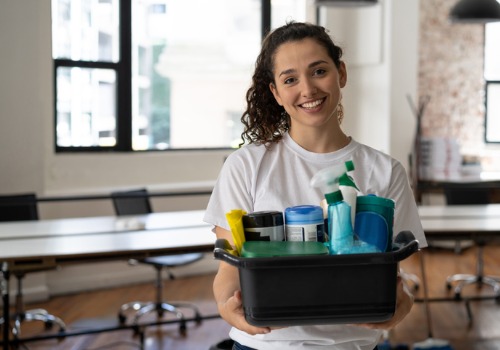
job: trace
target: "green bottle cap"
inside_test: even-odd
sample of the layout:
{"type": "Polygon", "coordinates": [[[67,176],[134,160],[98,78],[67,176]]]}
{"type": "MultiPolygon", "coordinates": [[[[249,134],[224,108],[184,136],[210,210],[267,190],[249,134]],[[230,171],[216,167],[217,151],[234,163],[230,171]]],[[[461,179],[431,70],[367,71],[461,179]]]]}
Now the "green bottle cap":
{"type": "Polygon", "coordinates": [[[347,172],[352,171],[355,169],[354,164],[352,160],[348,160],[350,161],[346,161],[345,164],[347,171],[347,172]]]}
{"type": "Polygon", "coordinates": [[[331,204],[339,202],[343,200],[343,196],[341,191],[339,190],[334,192],[326,194],[325,193],[325,198],[328,204],[331,204]]]}

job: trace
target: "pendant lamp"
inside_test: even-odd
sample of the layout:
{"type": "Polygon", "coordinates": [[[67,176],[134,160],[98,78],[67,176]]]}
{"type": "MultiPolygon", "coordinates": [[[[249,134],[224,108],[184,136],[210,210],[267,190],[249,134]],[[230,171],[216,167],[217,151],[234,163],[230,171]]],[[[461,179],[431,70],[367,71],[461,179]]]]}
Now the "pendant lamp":
{"type": "Polygon", "coordinates": [[[374,5],[378,3],[378,0],[316,0],[315,3],[317,7],[321,6],[330,7],[354,7],[367,6],[374,5]]]}
{"type": "Polygon", "coordinates": [[[484,23],[500,21],[500,3],[496,0],[459,0],[457,4],[452,9],[450,13],[450,20],[455,23],[484,23]]]}

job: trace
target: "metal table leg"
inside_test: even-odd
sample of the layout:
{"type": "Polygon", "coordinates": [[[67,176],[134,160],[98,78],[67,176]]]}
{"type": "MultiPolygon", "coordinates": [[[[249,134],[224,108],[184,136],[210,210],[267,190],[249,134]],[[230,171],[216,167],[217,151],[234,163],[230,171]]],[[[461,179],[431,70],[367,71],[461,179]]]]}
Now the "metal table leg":
{"type": "Polygon", "coordinates": [[[3,262],[1,270],[3,279],[0,281],[0,285],[2,297],[3,305],[3,318],[4,322],[3,327],[3,350],[9,350],[10,328],[10,311],[9,288],[9,282],[10,274],[9,267],[7,262],[3,262]]]}

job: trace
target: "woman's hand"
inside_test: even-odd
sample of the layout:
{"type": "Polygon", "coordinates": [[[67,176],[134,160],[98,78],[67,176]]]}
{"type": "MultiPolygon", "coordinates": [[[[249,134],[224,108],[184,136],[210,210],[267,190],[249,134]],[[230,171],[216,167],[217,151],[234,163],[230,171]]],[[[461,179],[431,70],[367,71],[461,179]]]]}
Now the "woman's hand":
{"type": "Polygon", "coordinates": [[[237,290],[225,303],[219,303],[219,312],[224,320],[234,327],[240,330],[252,335],[259,334],[265,334],[270,332],[270,328],[266,327],[259,327],[253,326],[248,323],[245,318],[242,304],[241,291],[237,290]]]}
{"type": "MultiPolygon", "coordinates": [[[[245,319],[240,288],[238,269],[221,260],[213,285],[214,296],[217,303],[218,309],[221,316],[224,320],[232,326],[251,335],[269,333],[271,328],[265,327],[258,327],[250,325],[245,319]]],[[[225,238],[230,244],[234,245],[231,232],[220,227],[215,227],[217,238],[225,238]]]]}
{"type": "Polygon", "coordinates": [[[388,330],[393,328],[403,320],[407,315],[410,311],[412,307],[414,299],[413,295],[408,291],[402,280],[398,274],[397,281],[397,290],[396,307],[395,312],[392,318],[386,322],[376,323],[360,324],[358,325],[373,329],[383,329],[388,330]]]}

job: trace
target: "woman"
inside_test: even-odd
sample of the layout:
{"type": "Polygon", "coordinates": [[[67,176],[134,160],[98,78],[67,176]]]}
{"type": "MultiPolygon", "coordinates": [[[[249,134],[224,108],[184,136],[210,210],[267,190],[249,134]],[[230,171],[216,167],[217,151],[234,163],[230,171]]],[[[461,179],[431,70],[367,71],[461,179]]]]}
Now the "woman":
{"type": "MultiPolygon", "coordinates": [[[[257,59],[252,85],[247,93],[247,108],[241,119],[246,128],[242,135],[245,145],[228,157],[219,176],[205,215],[205,221],[213,225],[217,237],[233,242],[225,216],[231,209],[242,209],[248,212],[276,210],[284,211],[286,207],[308,204],[319,205],[324,195],[320,190],[309,186],[310,180],[320,169],[352,160],[356,168],[352,175],[361,192],[393,199],[396,203],[394,231],[411,230],[424,247],[425,241],[416,206],[405,171],[401,164],[389,156],[357,142],[343,132],[340,126],[343,117],[342,90],[347,81],[346,64],[341,60],[342,50],[334,44],[324,28],[313,24],[291,22],[271,32],[263,42],[261,52],[257,59]]],[[[392,319],[384,323],[357,325],[333,325],[289,327],[279,329],[251,326],[244,318],[237,267],[221,262],[213,287],[220,314],[233,327],[229,335],[236,343],[233,349],[298,349],[373,350],[380,339],[383,329],[392,328],[409,313],[414,299],[399,280],[398,284],[396,313],[392,319]]]]}

